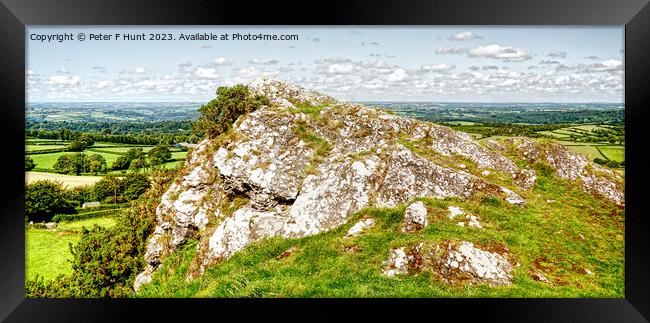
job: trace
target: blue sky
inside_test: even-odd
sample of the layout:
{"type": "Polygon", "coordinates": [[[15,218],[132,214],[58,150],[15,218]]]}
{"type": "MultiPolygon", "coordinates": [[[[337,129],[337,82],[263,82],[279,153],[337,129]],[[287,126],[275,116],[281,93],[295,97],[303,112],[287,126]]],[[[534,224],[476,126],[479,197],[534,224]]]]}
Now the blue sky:
{"type": "Polygon", "coordinates": [[[245,83],[259,76],[271,76],[321,91],[340,99],[355,101],[517,102],[623,102],[624,27],[500,27],[478,28],[473,26],[435,27],[233,27],[208,26],[194,27],[37,27],[27,28],[27,77],[26,94],[29,101],[206,101],[212,99],[217,86],[245,83]],[[297,34],[300,39],[285,41],[238,41],[234,40],[196,41],[187,40],[131,41],[126,40],[43,42],[30,39],[32,34],[81,33],[87,34],[170,33],[177,38],[180,34],[209,33],[297,34]]]}

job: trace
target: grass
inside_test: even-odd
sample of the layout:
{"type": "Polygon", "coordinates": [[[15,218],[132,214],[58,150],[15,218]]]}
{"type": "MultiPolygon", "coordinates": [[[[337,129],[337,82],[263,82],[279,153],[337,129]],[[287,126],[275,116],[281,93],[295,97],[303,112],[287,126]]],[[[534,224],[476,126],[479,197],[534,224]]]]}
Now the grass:
{"type": "Polygon", "coordinates": [[[100,226],[109,227],[115,225],[115,219],[111,217],[100,217],[70,222],[62,222],[55,230],[37,229],[29,228],[25,230],[26,240],[26,278],[31,279],[37,274],[43,276],[46,280],[55,278],[61,274],[69,274],[72,270],[71,265],[69,262],[72,258],[69,247],[69,243],[77,243],[81,236],[80,232],[84,226],[89,228],[96,224],[100,226]]]}
{"type": "Polygon", "coordinates": [[[391,209],[366,209],[355,214],[345,225],[317,235],[298,239],[271,238],[254,243],[224,262],[208,269],[204,275],[190,282],[186,281],[188,266],[196,255],[196,245],[191,243],[165,260],[162,269],[154,274],[153,282],[140,290],[136,297],[620,297],[624,297],[624,212],[605,200],[594,197],[582,191],[580,186],[540,173],[540,177],[533,191],[524,196],[529,202],[522,206],[510,205],[499,200],[479,197],[472,199],[421,199],[428,206],[430,226],[415,234],[405,234],[400,231],[404,205],[391,209]],[[436,274],[425,272],[412,276],[385,277],[381,273],[391,247],[410,246],[422,241],[435,243],[450,239],[460,239],[481,243],[506,244],[520,266],[513,271],[514,281],[513,286],[493,287],[482,285],[458,287],[446,285],[436,274]],[[484,229],[457,226],[455,222],[446,218],[446,207],[450,205],[458,206],[480,217],[484,229]],[[376,222],[374,227],[355,238],[342,238],[346,231],[363,216],[373,217],[376,222]],[[542,272],[553,284],[547,284],[533,280],[529,273],[532,268],[542,272]],[[275,258],[293,245],[299,250],[289,257],[279,259],[275,258]],[[360,252],[350,253],[344,250],[352,246],[358,247],[360,252]],[[595,275],[586,275],[584,268],[593,271],[595,275]],[[551,199],[558,202],[546,202],[551,199]]]}
{"type": "Polygon", "coordinates": [[[55,144],[28,144],[25,146],[26,152],[33,152],[43,150],[56,149],[54,148],[61,149],[65,148],[65,145],[55,144]]]}
{"type": "Polygon", "coordinates": [[[625,160],[625,151],[624,146],[598,146],[599,151],[608,159],[613,160],[619,162],[625,160]]]}
{"type": "Polygon", "coordinates": [[[589,157],[590,161],[596,158],[603,158],[603,156],[595,145],[565,145],[566,147],[575,152],[580,153],[589,157]]]}
{"type": "Polygon", "coordinates": [[[26,229],[26,279],[32,279],[36,274],[40,274],[45,279],[52,279],[61,274],[69,274],[72,268],[68,261],[72,259],[69,248],[69,243],[76,243],[80,238],[79,234],[56,231],[51,231],[43,229],[26,229]]]}
{"type": "Polygon", "coordinates": [[[289,109],[292,111],[295,111],[303,113],[309,116],[314,119],[318,119],[320,116],[320,112],[327,106],[325,105],[321,105],[315,106],[308,103],[297,103],[299,104],[295,104],[295,109],[293,108],[289,109]]]}
{"type": "Polygon", "coordinates": [[[116,224],[116,220],[111,217],[99,217],[95,218],[92,218],[75,221],[67,222],[60,222],[58,226],[59,230],[81,231],[83,227],[91,228],[95,225],[108,228],[112,227],[116,224]]]}
{"type": "MultiPolygon", "coordinates": [[[[35,170],[52,170],[54,165],[59,157],[63,155],[70,154],[74,154],[74,152],[57,152],[53,153],[30,155],[36,164],[35,170]]],[[[93,151],[86,150],[82,152],[87,155],[94,154],[98,154],[105,158],[107,165],[110,166],[119,156],[118,154],[97,152],[93,151]]]]}

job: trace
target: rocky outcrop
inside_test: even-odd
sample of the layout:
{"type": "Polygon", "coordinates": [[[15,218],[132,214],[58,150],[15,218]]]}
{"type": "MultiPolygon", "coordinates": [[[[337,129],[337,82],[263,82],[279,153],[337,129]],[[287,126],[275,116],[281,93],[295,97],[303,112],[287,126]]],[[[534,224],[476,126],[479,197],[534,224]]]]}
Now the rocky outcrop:
{"type": "Polygon", "coordinates": [[[478,284],[485,283],[493,286],[500,285],[512,285],[512,271],[514,266],[511,261],[507,248],[503,247],[498,250],[487,250],[496,248],[478,247],[467,241],[444,241],[433,246],[428,245],[423,242],[411,248],[400,247],[391,249],[383,274],[389,277],[406,274],[413,275],[426,270],[436,274],[449,284],[453,285],[460,284],[478,284]]]}
{"type": "Polygon", "coordinates": [[[420,230],[428,225],[427,212],[428,214],[426,207],[423,202],[417,201],[408,206],[405,210],[404,215],[404,219],[403,230],[410,233],[415,232],[420,230]]]}
{"type": "Polygon", "coordinates": [[[541,162],[546,163],[555,169],[556,175],[561,178],[573,181],[580,181],[583,189],[587,192],[600,195],[620,206],[625,206],[623,178],[616,173],[588,160],[585,156],[570,150],[561,144],[554,142],[541,143],[527,138],[519,137],[506,139],[506,142],[512,147],[511,152],[522,157],[530,163],[541,162]]]}
{"type": "Polygon", "coordinates": [[[489,251],[484,248],[476,247],[473,243],[466,241],[447,241],[435,246],[432,255],[432,262],[437,266],[439,274],[450,284],[466,283],[473,284],[486,283],[492,285],[510,285],[512,282],[511,272],[514,265],[510,262],[507,248],[497,251],[489,251]]]}
{"type": "MultiPolygon", "coordinates": [[[[198,239],[197,257],[189,277],[199,275],[208,267],[219,263],[254,242],[267,237],[278,236],[296,238],[316,234],[342,225],[356,212],[368,207],[395,207],[419,197],[440,198],[454,197],[469,198],[478,194],[488,194],[515,205],[526,204],[526,198],[536,181],[536,173],[529,168],[520,168],[506,153],[515,155],[507,146],[513,145],[494,141],[483,145],[466,134],[446,127],[395,115],[363,105],[340,102],[328,96],[278,80],[258,79],[248,85],[252,93],[267,96],[271,104],[239,118],[228,133],[217,139],[203,141],[188,154],[189,158],[180,176],[163,196],[157,211],[157,225],[145,253],[146,269],[138,276],[134,285],[136,289],[148,282],[164,257],[191,238],[198,239]]],[[[555,148],[550,164],[558,169],[558,176],[580,180],[594,192],[621,201],[622,193],[617,185],[606,182],[606,177],[587,172],[590,164],[579,159],[577,165],[565,166],[571,155],[555,148]]],[[[513,151],[524,151],[525,158],[547,158],[535,143],[527,143],[513,151]]],[[[415,227],[426,225],[418,209],[408,215],[415,227]]],[[[478,219],[469,218],[467,223],[478,223],[478,219]]],[[[499,257],[486,258],[498,262],[499,257]]]]}

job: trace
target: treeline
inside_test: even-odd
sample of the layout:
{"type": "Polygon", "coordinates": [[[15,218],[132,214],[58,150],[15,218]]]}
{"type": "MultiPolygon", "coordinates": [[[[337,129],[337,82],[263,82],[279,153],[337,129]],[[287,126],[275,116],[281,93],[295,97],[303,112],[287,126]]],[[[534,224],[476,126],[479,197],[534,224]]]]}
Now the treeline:
{"type": "Polygon", "coordinates": [[[106,134],[187,134],[191,129],[192,120],[184,121],[163,121],[141,122],[116,121],[114,122],[90,122],[58,121],[53,122],[45,121],[28,121],[25,128],[39,130],[53,130],[66,129],[79,132],[94,132],[106,134]]]}
{"type": "Polygon", "coordinates": [[[539,137],[543,136],[536,132],[543,131],[550,131],[572,126],[565,124],[553,124],[531,125],[508,124],[500,123],[484,123],[473,125],[464,125],[452,122],[445,122],[444,124],[451,127],[455,130],[479,134],[483,135],[484,137],[495,136],[516,136],[539,137]]]}
{"type": "Polygon", "coordinates": [[[26,136],[41,139],[48,139],[72,141],[84,135],[90,136],[94,142],[104,142],[122,144],[151,145],[164,144],[170,145],[176,142],[186,142],[197,143],[200,139],[197,135],[191,134],[176,134],[166,133],[146,134],[142,133],[122,134],[112,134],[97,132],[83,132],[67,129],[48,130],[46,129],[26,129],[26,136]]]}
{"type": "Polygon", "coordinates": [[[462,121],[486,123],[498,123],[502,124],[511,123],[544,124],[613,124],[620,125],[624,123],[624,110],[587,110],[565,111],[529,111],[503,112],[487,111],[479,109],[464,109],[457,111],[450,110],[440,113],[437,110],[433,112],[416,112],[408,114],[419,119],[428,121],[439,122],[447,122],[462,121]],[[449,114],[452,111],[457,117],[449,114]]]}

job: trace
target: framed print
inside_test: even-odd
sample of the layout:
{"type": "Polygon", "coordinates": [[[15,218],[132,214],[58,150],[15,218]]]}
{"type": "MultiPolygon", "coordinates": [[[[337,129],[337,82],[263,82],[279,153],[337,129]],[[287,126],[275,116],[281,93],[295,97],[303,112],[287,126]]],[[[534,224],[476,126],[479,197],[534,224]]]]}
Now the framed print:
{"type": "Polygon", "coordinates": [[[644,1],[551,2],[399,3],[328,3],[308,15],[290,12],[281,4],[177,3],[152,8],[150,3],[93,2],[79,6],[75,2],[5,1],[2,8],[3,76],[6,188],[1,239],[6,247],[2,270],[2,317],[9,321],[127,320],[142,312],[151,319],[191,318],[222,312],[240,319],[277,319],[296,308],[296,319],[337,319],[401,318],[443,311],[471,319],[502,321],[646,321],[650,315],[647,270],[648,248],[643,202],[648,162],[645,149],[648,25],[650,10],[644,1]]]}

